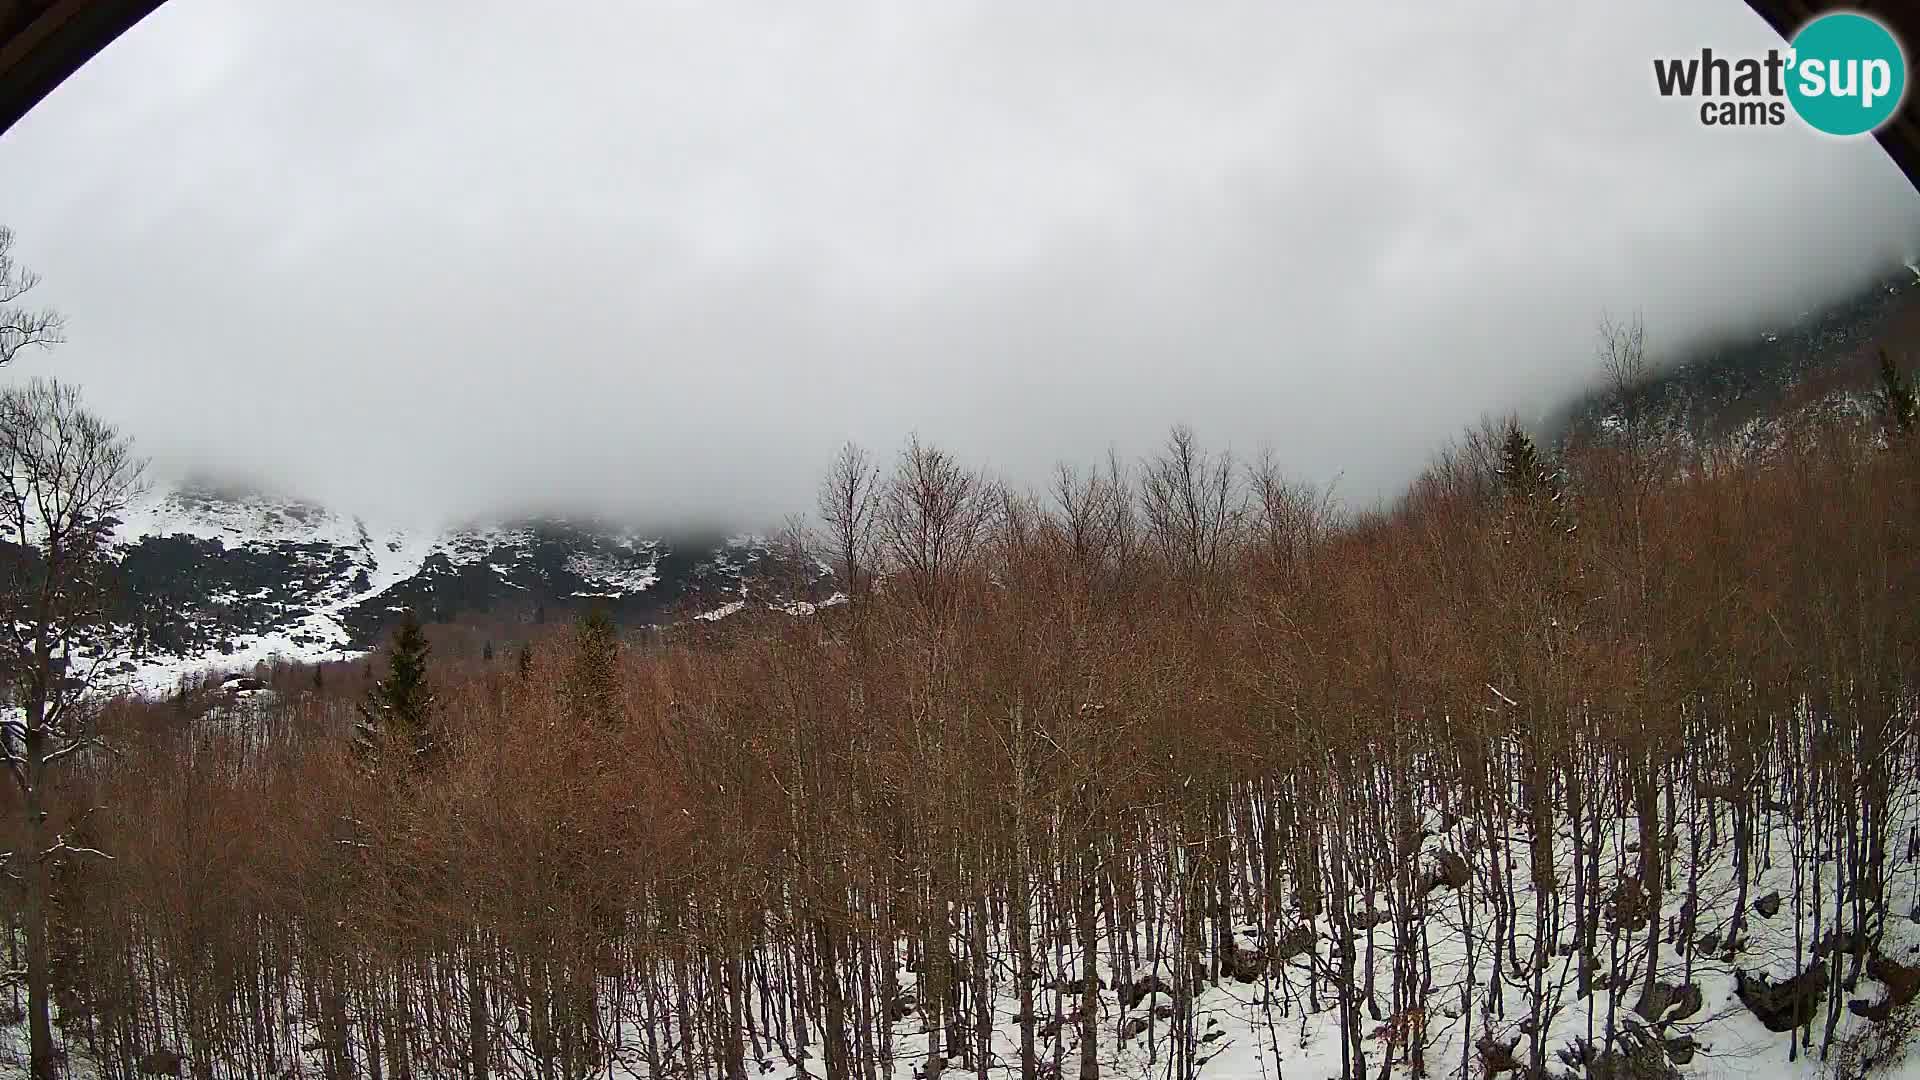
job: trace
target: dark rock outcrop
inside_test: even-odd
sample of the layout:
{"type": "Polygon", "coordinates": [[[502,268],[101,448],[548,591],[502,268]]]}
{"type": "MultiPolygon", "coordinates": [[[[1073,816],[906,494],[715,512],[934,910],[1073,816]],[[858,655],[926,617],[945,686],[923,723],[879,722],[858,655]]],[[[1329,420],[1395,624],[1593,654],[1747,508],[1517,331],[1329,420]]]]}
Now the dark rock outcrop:
{"type": "Polygon", "coordinates": [[[1769,1031],[1786,1032],[1811,1022],[1817,1011],[1825,990],[1826,976],[1824,966],[1817,964],[1781,983],[1773,983],[1764,976],[1735,969],[1735,991],[1738,998],[1769,1031]]]}
{"type": "Polygon", "coordinates": [[[1443,887],[1458,890],[1465,888],[1471,880],[1471,870],[1464,857],[1452,851],[1442,850],[1432,855],[1427,861],[1422,886],[1423,896],[1443,887]]]}
{"type": "Polygon", "coordinates": [[[1149,972],[1128,985],[1121,985],[1118,994],[1122,1009],[1131,1009],[1156,993],[1171,994],[1170,990],[1159,977],[1157,973],[1149,972]]]}

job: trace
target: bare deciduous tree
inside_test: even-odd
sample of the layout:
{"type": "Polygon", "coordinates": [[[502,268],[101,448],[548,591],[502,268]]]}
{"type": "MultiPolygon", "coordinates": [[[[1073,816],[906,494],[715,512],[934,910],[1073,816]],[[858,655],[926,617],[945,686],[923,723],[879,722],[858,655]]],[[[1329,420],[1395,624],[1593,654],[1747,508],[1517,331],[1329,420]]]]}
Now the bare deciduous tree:
{"type": "Polygon", "coordinates": [[[143,468],[118,430],[83,409],[76,388],[45,379],[0,391],[0,547],[5,547],[0,582],[0,651],[21,715],[0,725],[0,752],[22,795],[25,846],[7,856],[7,868],[24,882],[32,1076],[52,1080],[55,1063],[50,1029],[47,906],[51,864],[71,853],[91,852],[69,842],[69,832],[49,829],[48,785],[59,766],[95,745],[81,701],[111,647],[102,632],[110,613],[110,548],[117,517],[137,490],[143,468]]]}
{"type": "Polygon", "coordinates": [[[977,555],[995,506],[988,486],[974,473],[961,466],[950,454],[914,438],[902,452],[893,476],[881,494],[877,520],[879,541],[892,570],[900,575],[909,593],[928,609],[936,608],[952,595],[957,576],[977,555]]]}
{"type": "Polygon", "coordinates": [[[0,225],[0,366],[11,362],[19,352],[30,347],[48,347],[61,341],[62,317],[52,309],[36,309],[23,306],[19,301],[39,283],[38,275],[15,262],[12,252],[14,236],[10,229],[0,225]]]}
{"type": "Polygon", "coordinates": [[[1272,570],[1284,575],[1297,576],[1307,552],[1323,540],[1334,518],[1333,488],[1288,479],[1272,451],[1268,450],[1247,468],[1253,500],[1253,526],[1259,548],[1272,570]]]}
{"type": "Polygon", "coordinates": [[[819,490],[817,509],[826,533],[818,545],[850,598],[862,597],[872,577],[875,520],[880,500],[880,480],[877,468],[867,451],[850,441],[840,450],[819,490]]]}
{"type": "Polygon", "coordinates": [[[1191,429],[1183,425],[1174,427],[1163,451],[1144,465],[1141,483],[1142,504],[1150,535],[1172,573],[1191,584],[1217,579],[1233,554],[1245,516],[1245,506],[1231,453],[1210,454],[1202,448],[1191,429]]]}

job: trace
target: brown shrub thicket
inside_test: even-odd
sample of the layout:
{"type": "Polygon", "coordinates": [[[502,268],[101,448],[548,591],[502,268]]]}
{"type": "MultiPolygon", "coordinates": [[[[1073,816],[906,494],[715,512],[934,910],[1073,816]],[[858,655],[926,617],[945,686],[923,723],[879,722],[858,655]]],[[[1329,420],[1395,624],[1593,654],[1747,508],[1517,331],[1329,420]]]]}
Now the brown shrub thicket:
{"type": "Polygon", "coordinates": [[[1390,511],[1338,516],[1322,492],[1207,451],[1185,430],[1143,468],[1064,469],[1044,494],[1009,493],[919,442],[889,471],[851,453],[834,469],[823,552],[846,575],[854,599],[809,618],[743,615],[622,653],[614,724],[570,709],[568,638],[543,641],[527,678],[510,662],[436,669],[447,748],[428,773],[365,764],[349,751],[350,694],[285,677],[281,705],[241,724],[122,704],[107,719],[120,749],[73,773],[61,805],[93,807],[88,839],[115,857],[62,872],[56,938],[65,1043],[127,1078],[157,1049],[208,1076],[280,1077],[298,1060],[331,1076],[579,1076],[613,1066],[745,1080],[765,1061],[809,1061],[830,1080],[876,1080],[895,1065],[1095,1078],[1099,1048],[1142,1037],[1183,1077],[1205,1056],[1192,996],[1221,979],[1261,983],[1274,1015],[1336,1009],[1348,1076],[1380,1073],[1383,1054],[1452,1074],[1470,1063],[1422,1060],[1444,1007],[1483,1048],[1538,1066],[1551,1048],[1520,1036],[1549,1012],[1606,1002],[1587,1022],[1595,1046],[1609,1046],[1623,1008],[1659,1015],[1675,965],[1738,962],[1761,867],[1788,864],[1806,881],[1785,914],[1819,973],[1830,1016],[1874,951],[1894,874],[1913,873],[1913,838],[1890,833],[1911,770],[1920,512],[1913,451],[1859,428],[1799,430],[1768,460],[1682,452],[1652,436],[1577,447],[1530,485],[1503,474],[1499,431],[1469,437],[1390,511]],[[1719,854],[1736,866],[1737,897],[1707,895],[1693,871],[1719,854]],[[1018,1060],[993,1060],[997,1010],[1017,1010],[1018,1060]],[[1436,970],[1435,951],[1464,951],[1476,979],[1436,970]],[[1767,825],[1791,817],[1809,844],[1783,845],[1767,825]]]}

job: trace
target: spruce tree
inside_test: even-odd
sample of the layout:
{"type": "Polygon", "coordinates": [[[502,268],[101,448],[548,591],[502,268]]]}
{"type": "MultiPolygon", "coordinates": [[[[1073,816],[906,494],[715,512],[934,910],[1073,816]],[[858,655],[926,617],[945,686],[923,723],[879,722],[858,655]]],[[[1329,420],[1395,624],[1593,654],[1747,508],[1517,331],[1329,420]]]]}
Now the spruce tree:
{"type": "Polygon", "coordinates": [[[1499,477],[1510,512],[1528,522],[1535,524],[1560,521],[1562,496],[1557,473],[1541,455],[1531,437],[1516,424],[1510,422],[1500,450],[1499,477]]]}
{"type": "Polygon", "coordinates": [[[1920,417],[1911,380],[1907,374],[1896,365],[1887,351],[1883,349],[1879,351],[1880,367],[1880,386],[1877,398],[1883,426],[1890,440],[1904,439],[1912,434],[1920,417]]]}
{"type": "Polygon", "coordinates": [[[1509,423],[1501,451],[1500,475],[1503,487],[1510,500],[1519,503],[1531,502],[1542,491],[1547,477],[1532,439],[1515,423],[1509,423]]]}
{"type": "Polygon", "coordinates": [[[363,722],[362,742],[370,745],[378,735],[399,741],[412,752],[417,762],[423,763],[432,748],[433,713],[436,702],[428,676],[427,665],[431,647],[416,616],[410,609],[405,613],[393,639],[387,677],[374,685],[360,709],[363,722]]]}
{"type": "Polygon", "coordinates": [[[1510,423],[1500,449],[1499,478],[1504,495],[1504,518],[1501,530],[1503,543],[1532,551],[1556,568],[1548,577],[1560,583],[1548,585],[1556,593],[1565,583],[1560,576],[1567,568],[1560,542],[1572,529],[1559,474],[1517,423],[1510,423]]]}
{"type": "Polygon", "coordinates": [[[518,675],[523,682],[530,680],[532,674],[533,656],[533,651],[530,643],[523,643],[517,660],[518,675]]]}
{"type": "Polygon", "coordinates": [[[489,640],[484,643],[482,656],[483,662],[491,663],[495,656],[495,651],[493,642],[489,640]]]}
{"type": "Polygon", "coordinates": [[[585,614],[576,624],[568,694],[576,716],[589,723],[601,726],[611,725],[617,718],[619,711],[618,658],[618,632],[611,618],[603,609],[596,607],[585,614]]]}

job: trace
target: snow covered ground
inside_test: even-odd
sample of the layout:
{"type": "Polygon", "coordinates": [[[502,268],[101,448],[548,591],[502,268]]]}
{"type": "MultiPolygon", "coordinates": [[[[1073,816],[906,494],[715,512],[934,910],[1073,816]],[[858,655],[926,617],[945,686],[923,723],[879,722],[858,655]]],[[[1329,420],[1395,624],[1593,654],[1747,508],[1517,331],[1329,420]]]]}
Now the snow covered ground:
{"type": "MultiPolygon", "coordinates": [[[[1616,995],[1603,988],[1580,999],[1571,949],[1560,948],[1541,984],[1550,1015],[1544,1038],[1547,1073],[1576,1080],[1599,1080],[1605,1069],[1580,1066],[1579,1045],[1604,1046],[1609,1025],[1641,1045],[1671,1043],[1677,1075],[1704,1080],[1873,1077],[1920,1078],[1920,1049],[1905,1041],[1901,1024],[1880,1025],[1853,1010],[1886,999],[1894,990],[1867,974],[1842,998],[1832,1053],[1823,1062],[1818,1049],[1830,1015],[1820,1008],[1808,1028],[1789,1034],[1769,1031],[1736,994],[1736,969],[1784,981],[1816,960],[1807,950],[1795,956],[1795,914],[1811,919],[1814,902],[1832,910],[1832,885],[1795,892],[1787,845],[1806,841],[1783,821],[1773,830],[1774,863],[1749,884],[1743,946],[1733,961],[1697,942],[1727,934],[1738,889],[1725,851],[1695,867],[1684,842],[1677,850],[1672,873],[1680,885],[1696,874],[1700,913],[1690,947],[1664,948],[1658,981],[1700,988],[1699,1000],[1670,1003],[1651,1024],[1633,1012],[1640,995],[1639,979],[1616,995]],[[1770,917],[1756,911],[1756,901],[1774,894],[1782,901],[1770,917]]],[[[1501,986],[1505,1015],[1490,1002],[1487,942],[1493,929],[1489,898],[1495,886],[1483,848],[1466,889],[1436,891],[1423,942],[1434,965],[1434,983],[1416,1030],[1423,1032],[1428,1076],[1478,1078],[1488,1074],[1477,1046],[1485,1036],[1512,1049],[1522,1068],[1504,1075],[1523,1077],[1532,1039],[1525,1029],[1529,986],[1509,980],[1501,986]],[[1462,928],[1471,925],[1482,942],[1476,964],[1468,965],[1462,928]]],[[[1320,1012],[1307,1008],[1307,954],[1244,981],[1228,978],[1196,995],[1192,1025],[1198,1033],[1199,1076],[1223,1080],[1343,1077],[1340,1016],[1322,987],[1320,1012]]],[[[1128,1008],[1114,989],[1101,994],[1101,1075],[1136,1080],[1172,1076],[1165,1016],[1160,1017],[1157,1045],[1145,1028],[1154,1004],[1165,1013],[1172,999],[1160,992],[1128,1008]]],[[[1920,863],[1905,861],[1895,879],[1879,954],[1910,967],[1920,967],[1920,863]]],[[[1361,933],[1358,956],[1372,955],[1383,1015],[1362,1020],[1368,1048],[1367,1075],[1376,1077],[1394,1029],[1389,989],[1395,960],[1390,923],[1361,933]]],[[[1018,1005],[1010,990],[997,1004],[992,1076],[1018,1077],[1018,1005]]],[[[1520,844],[1515,915],[1524,956],[1535,934],[1533,892],[1525,873],[1527,847],[1520,844]]],[[[897,1080],[912,1080],[924,1062],[926,1036],[911,1019],[895,1027],[906,1057],[895,1066],[897,1080]]],[[[1430,838],[1426,853],[1476,850],[1458,830],[1430,838]]],[[[1338,934],[1328,918],[1313,924],[1321,963],[1333,956],[1338,934]]],[[[1664,904],[1663,925],[1674,926],[1685,917],[1681,888],[1664,904]]],[[[1062,1075],[1078,1070],[1077,1046],[1068,1025],[1062,1075]]],[[[1911,800],[1892,833],[1901,837],[1920,822],[1911,800]]],[[[1612,835],[1600,862],[1608,865],[1631,832],[1624,827],[1612,835]]],[[[1262,949],[1256,926],[1243,926],[1239,944],[1251,954],[1262,949]]],[[[1564,887],[1574,872],[1564,844],[1557,869],[1564,887]]],[[[1103,946],[1101,976],[1110,988],[1117,982],[1103,946]]],[[[1392,1075],[1409,1076],[1401,1041],[1392,1075]]],[[[769,1075],[801,1079],[805,1070],[775,1069],[769,1075]]],[[[1133,974],[1137,986],[1147,973],[1166,979],[1164,966],[1133,974]]],[[[1568,945],[1571,926],[1559,928],[1558,945],[1568,945]]]]}

